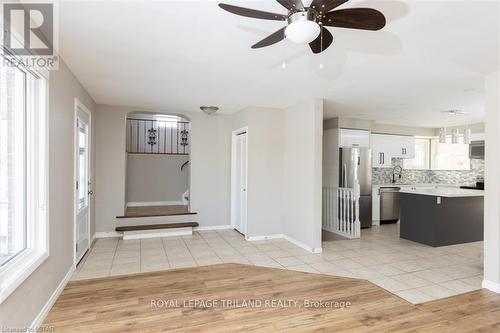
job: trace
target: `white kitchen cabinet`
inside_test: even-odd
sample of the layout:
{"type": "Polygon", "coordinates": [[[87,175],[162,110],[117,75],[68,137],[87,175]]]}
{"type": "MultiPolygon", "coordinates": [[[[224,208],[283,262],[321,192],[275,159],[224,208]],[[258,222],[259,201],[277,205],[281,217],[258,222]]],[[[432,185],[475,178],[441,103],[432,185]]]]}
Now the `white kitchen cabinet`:
{"type": "Polygon", "coordinates": [[[415,141],[414,137],[397,135],[377,134],[371,134],[371,145],[373,156],[373,167],[388,168],[392,167],[392,158],[401,158],[410,159],[415,157],[415,141]]]}
{"type": "Polygon", "coordinates": [[[379,148],[373,148],[372,151],[372,166],[378,168],[391,168],[392,166],[392,160],[390,152],[386,150],[379,148]]]}
{"type": "Polygon", "coordinates": [[[373,167],[382,168],[388,168],[392,167],[391,161],[396,151],[396,148],[394,144],[393,136],[381,134],[372,134],[371,137],[372,159],[372,163],[373,167]]]}
{"type": "Polygon", "coordinates": [[[339,136],[340,134],[340,147],[370,147],[370,132],[362,130],[340,129],[339,136]]]}
{"type": "Polygon", "coordinates": [[[411,136],[398,136],[397,142],[397,147],[400,151],[400,155],[394,157],[399,157],[407,159],[411,159],[415,158],[415,138],[411,136]]]}

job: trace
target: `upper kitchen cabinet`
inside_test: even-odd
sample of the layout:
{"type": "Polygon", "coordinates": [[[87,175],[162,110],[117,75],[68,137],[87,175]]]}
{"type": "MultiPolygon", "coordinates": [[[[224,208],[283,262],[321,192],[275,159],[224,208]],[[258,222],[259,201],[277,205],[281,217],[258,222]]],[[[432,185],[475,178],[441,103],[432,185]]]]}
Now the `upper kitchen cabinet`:
{"type": "Polygon", "coordinates": [[[413,159],[415,156],[415,138],[412,136],[397,136],[397,143],[398,141],[397,148],[401,150],[400,151],[401,154],[398,156],[393,156],[396,157],[400,157],[406,159],[413,159]]]}
{"type": "Polygon", "coordinates": [[[376,134],[372,134],[371,137],[372,159],[372,163],[373,167],[384,168],[390,168],[392,165],[391,161],[392,157],[395,153],[396,147],[391,139],[391,135],[376,134]]]}
{"type": "Polygon", "coordinates": [[[415,157],[415,141],[414,137],[397,135],[379,134],[371,134],[371,145],[373,156],[373,167],[388,168],[392,167],[392,158],[398,158],[411,159],[415,157]]]}
{"type": "Polygon", "coordinates": [[[360,130],[344,129],[340,129],[340,147],[370,147],[370,131],[360,130]]]}

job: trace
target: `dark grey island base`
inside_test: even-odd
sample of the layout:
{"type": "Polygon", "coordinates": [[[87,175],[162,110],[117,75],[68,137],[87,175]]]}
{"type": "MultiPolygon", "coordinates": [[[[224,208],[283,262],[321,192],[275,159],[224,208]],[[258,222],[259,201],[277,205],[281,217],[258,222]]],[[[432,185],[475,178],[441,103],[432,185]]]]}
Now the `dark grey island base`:
{"type": "Polygon", "coordinates": [[[400,200],[400,237],[409,240],[421,243],[435,247],[479,241],[483,241],[484,223],[483,209],[484,203],[484,196],[456,197],[444,197],[428,195],[408,193],[401,193],[400,200]]]}

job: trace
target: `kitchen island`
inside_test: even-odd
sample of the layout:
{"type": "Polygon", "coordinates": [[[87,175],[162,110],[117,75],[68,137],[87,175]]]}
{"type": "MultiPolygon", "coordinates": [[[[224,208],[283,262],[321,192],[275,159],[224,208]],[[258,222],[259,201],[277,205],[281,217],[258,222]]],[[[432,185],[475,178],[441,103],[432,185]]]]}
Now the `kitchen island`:
{"type": "Polygon", "coordinates": [[[445,187],[433,188],[421,189],[402,188],[400,192],[400,237],[406,239],[435,247],[478,241],[483,241],[484,223],[484,191],[445,187]]]}

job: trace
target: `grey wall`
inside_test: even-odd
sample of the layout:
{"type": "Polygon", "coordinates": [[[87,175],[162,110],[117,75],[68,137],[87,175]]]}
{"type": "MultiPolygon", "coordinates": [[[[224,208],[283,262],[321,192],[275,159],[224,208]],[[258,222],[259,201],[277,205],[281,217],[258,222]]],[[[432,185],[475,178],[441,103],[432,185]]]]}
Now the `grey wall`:
{"type": "Polygon", "coordinates": [[[500,71],[487,75],[486,82],[486,150],[485,154],[486,160],[484,210],[485,208],[484,223],[484,274],[483,287],[496,292],[500,294],[500,185],[500,120],[500,71]]]}
{"type": "Polygon", "coordinates": [[[282,233],[280,204],[282,196],[283,147],[283,110],[277,109],[250,107],[233,115],[233,130],[248,126],[247,144],[248,148],[247,217],[247,237],[265,236],[282,233]]]}
{"type": "MultiPolygon", "coordinates": [[[[73,144],[75,115],[74,110],[74,98],[76,97],[92,111],[92,132],[95,133],[95,103],[63,61],[59,62],[59,70],[50,71],[49,94],[49,131],[50,135],[49,146],[49,256],[0,306],[0,327],[29,327],[73,265],[74,249],[73,239],[74,227],[73,197],[74,193],[74,148],[73,144]]],[[[91,199],[91,237],[94,232],[94,200],[91,199]]],[[[92,143],[92,158],[95,151],[95,139],[92,143]]],[[[96,168],[92,165],[92,175],[96,168]]]]}
{"type": "MultiPolygon", "coordinates": [[[[231,116],[223,115],[208,116],[200,112],[181,114],[191,121],[190,187],[191,193],[191,210],[198,212],[197,222],[202,226],[230,225],[230,148],[231,116]]],[[[116,225],[116,216],[123,215],[125,206],[126,192],[126,159],[125,144],[126,130],[126,115],[131,112],[142,111],[147,112],[152,110],[142,110],[131,107],[97,105],[97,139],[99,143],[97,147],[96,168],[97,185],[96,206],[96,232],[113,232],[116,225]]]]}
{"type": "Polygon", "coordinates": [[[189,160],[189,156],[179,155],[140,155],[129,154],[127,158],[127,164],[126,177],[127,181],[126,188],[126,197],[128,203],[135,202],[147,202],[182,201],[182,195],[188,188],[189,164],[181,172],[180,167],[189,160]]]}
{"type": "Polygon", "coordinates": [[[284,234],[312,248],[321,248],[321,202],[322,180],[322,152],[323,122],[323,100],[314,100],[301,103],[286,110],[284,114],[284,160],[283,183],[283,226],[284,234]]]}
{"type": "MultiPolygon", "coordinates": [[[[476,181],[478,177],[484,178],[484,160],[479,160],[473,159],[471,162],[471,171],[453,171],[431,170],[413,170],[403,169],[402,178],[397,180],[397,183],[424,184],[432,184],[467,185],[475,185],[476,181]]],[[[373,184],[377,185],[388,184],[392,182],[392,168],[373,168],[373,184]]],[[[392,165],[394,166],[398,165],[402,167],[402,159],[393,158],[392,165]]]]}

